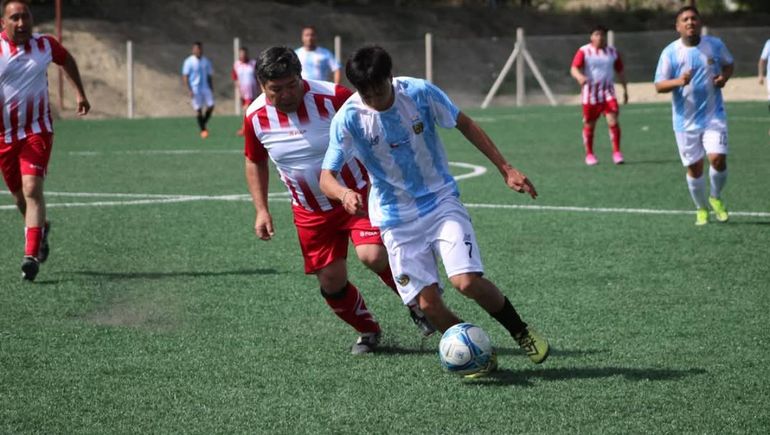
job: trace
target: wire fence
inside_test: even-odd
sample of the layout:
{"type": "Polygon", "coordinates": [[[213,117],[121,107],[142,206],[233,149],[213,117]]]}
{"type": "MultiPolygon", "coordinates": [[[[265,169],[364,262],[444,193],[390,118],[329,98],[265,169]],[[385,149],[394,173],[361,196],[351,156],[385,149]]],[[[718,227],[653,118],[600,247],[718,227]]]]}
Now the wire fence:
{"type": "MultiPolygon", "coordinates": [[[[137,117],[170,116],[188,116],[192,112],[181,78],[181,63],[190,54],[191,44],[133,42],[133,68],[129,72],[125,41],[102,40],[86,33],[65,35],[64,43],[78,60],[95,115],[109,117],[126,117],[128,109],[128,76],[133,76],[133,111],[137,117]]],[[[461,107],[479,106],[514,48],[516,34],[512,28],[511,36],[486,38],[432,38],[432,77],[434,82],[448,93],[461,107]]],[[[560,102],[570,101],[579,91],[569,73],[569,66],[577,48],[588,42],[588,34],[572,35],[526,36],[526,46],[546,81],[560,102]]],[[[674,31],[615,32],[615,44],[623,57],[629,82],[651,82],[661,49],[678,37],[674,31]]],[[[770,38],[770,26],[750,28],[708,28],[709,34],[721,37],[735,57],[736,76],[754,76],[757,72],[757,62],[765,41],[770,38]]],[[[409,40],[379,40],[341,41],[341,55],[342,59],[364,44],[379,44],[390,52],[394,60],[394,75],[426,77],[426,46],[424,38],[409,40]]],[[[236,114],[235,92],[230,73],[234,58],[233,40],[225,41],[204,41],[204,53],[214,64],[213,80],[218,114],[236,114]]],[[[508,74],[493,105],[515,105],[515,76],[508,74]]],[[[525,74],[526,103],[531,104],[545,103],[544,95],[530,71],[525,74]]],[[[240,45],[248,47],[252,57],[272,45],[289,45],[286,41],[258,41],[240,40],[240,45]]],[[[65,88],[65,110],[72,105],[65,88]]],[[[333,49],[334,41],[320,41],[323,46],[333,49]]],[[[51,86],[52,93],[56,93],[56,86],[51,86]]]]}

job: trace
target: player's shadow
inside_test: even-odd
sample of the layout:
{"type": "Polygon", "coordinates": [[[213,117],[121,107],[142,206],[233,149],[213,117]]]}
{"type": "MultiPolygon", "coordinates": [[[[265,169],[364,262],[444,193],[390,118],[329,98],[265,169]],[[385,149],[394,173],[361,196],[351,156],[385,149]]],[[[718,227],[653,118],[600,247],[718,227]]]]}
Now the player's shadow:
{"type": "Polygon", "coordinates": [[[419,347],[405,347],[398,344],[385,344],[387,345],[382,345],[377,348],[376,353],[379,356],[392,356],[415,355],[424,355],[437,354],[437,346],[434,344],[425,344],[419,347]]]}
{"type": "Polygon", "coordinates": [[[214,271],[184,271],[162,272],[111,272],[86,270],[66,272],[68,274],[99,278],[110,280],[156,279],[162,279],[182,277],[206,277],[229,276],[262,275],[273,275],[281,273],[274,269],[270,268],[264,269],[245,269],[214,271]]]}
{"type": "Polygon", "coordinates": [[[473,383],[494,386],[509,386],[534,387],[533,380],[539,379],[547,381],[558,381],[578,379],[600,379],[620,376],[629,381],[675,381],[690,376],[699,375],[707,373],[706,369],[696,368],[682,370],[646,368],[610,367],[577,367],[573,368],[560,368],[533,370],[521,370],[517,371],[504,369],[496,371],[485,377],[474,380],[473,383]]]}
{"type": "Polygon", "coordinates": [[[757,221],[737,220],[732,220],[724,224],[731,225],[745,225],[766,226],[770,226],[770,221],[765,220],[761,221],[757,221]]]}
{"type": "Polygon", "coordinates": [[[623,165],[657,165],[666,164],[677,163],[680,161],[676,159],[652,159],[648,160],[626,160],[623,165]]]}

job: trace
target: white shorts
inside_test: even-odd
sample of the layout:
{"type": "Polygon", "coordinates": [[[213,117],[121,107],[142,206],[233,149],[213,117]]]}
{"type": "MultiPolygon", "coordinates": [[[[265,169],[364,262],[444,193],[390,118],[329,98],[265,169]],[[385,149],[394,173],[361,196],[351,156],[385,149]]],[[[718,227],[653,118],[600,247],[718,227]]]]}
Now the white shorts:
{"type": "Polygon", "coordinates": [[[194,110],[199,110],[203,107],[214,107],[214,99],[212,93],[210,89],[204,89],[197,92],[194,92],[191,100],[191,104],[194,110]]]}
{"type": "Polygon", "coordinates": [[[483,266],[475,234],[467,211],[457,198],[451,197],[442,201],[438,208],[430,213],[415,220],[395,227],[382,230],[381,236],[388,253],[390,266],[400,295],[405,305],[413,300],[424,288],[439,282],[437,256],[442,260],[447,276],[451,277],[462,273],[484,273],[483,266]]]}
{"type": "Polygon", "coordinates": [[[696,132],[675,132],[675,136],[680,156],[683,166],[689,166],[703,159],[706,154],[728,154],[727,129],[721,129],[719,130],[708,130],[696,132]]]}

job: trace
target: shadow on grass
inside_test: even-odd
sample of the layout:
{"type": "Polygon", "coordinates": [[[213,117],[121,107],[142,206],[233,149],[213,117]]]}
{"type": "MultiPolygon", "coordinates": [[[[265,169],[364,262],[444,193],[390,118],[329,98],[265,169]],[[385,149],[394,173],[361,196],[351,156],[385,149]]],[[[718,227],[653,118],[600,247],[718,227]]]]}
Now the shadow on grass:
{"type": "MultiPolygon", "coordinates": [[[[606,350],[592,349],[577,350],[559,349],[551,347],[549,354],[551,358],[555,356],[560,357],[576,357],[606,353],[606,350]]],[[[498,355],[518,355],[525,356],[524,351],[518,348],[504,348],[496,347],[496,351],[498,355]]]]}
{"type": "Polygon", "coordinates": [[[474,380],[472,384],[480,384],[492,386],[506,386],[511,385],[529,387],[535,385],[531,382],[535,379],[551,381],[559,381],[577,379],[600,379],[621,376],[628,381],[671,381],[681,379],[688,376],[699,375],[706,373],[705,369],[695,368],[682,370],[646,368],[597,367],[579,367],[575,368],[561,368],[534,370],[524,370],[516,371],[503,369],[495,372],[486,377],[474,380]]]}
{"type": "Polygon", "coordinates": [[[676,159],[659,159],[655,160],[626,160],[623,165],[641,165],[648,164],[653,165],[666,164],[677,163],[680,161],[676,159]]]}
{"type": "MultiPolygon", "coordinates": [[[[76,275],[114,280],[151,279],[163,279],[181,277],[205,277],[228,276],[251,275],[272,275],[282,273],[269,267],[268,269],[248,269],[213,271],[185,271],[163,272],[119,272],[87,271],[89,270],[64,272],[64,274],[71,275],[76,275]]],[[[63,280],[51,280],[38,282],[43,284],[60,282],[63,280]]]]}
{"type": "Polygon", "coordinates": [[[731,225],[747,225],[766,226],[770,226],[770,221],[765,220],[763,221],[756,221],[736,220],[731,220],[726,224],[731,225]]]}

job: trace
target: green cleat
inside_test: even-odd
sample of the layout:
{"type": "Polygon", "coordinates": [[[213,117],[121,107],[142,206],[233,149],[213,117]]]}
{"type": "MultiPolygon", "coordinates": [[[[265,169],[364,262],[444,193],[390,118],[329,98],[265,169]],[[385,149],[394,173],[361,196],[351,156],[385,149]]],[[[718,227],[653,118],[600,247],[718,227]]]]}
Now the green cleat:
{"type": "Polygon", "coordinates": [[[549,354],[550,347],[546,339],[535,332],[531,330],[526,330],[515,337],[514,337],[521,348],[525,351],[532,362],[536,364],[539,364],[545,361],[549,354]]]}
{"type": "Polygon", "coordinates": [[[698,226],[702,226],[708,224],[709,213],[707,209],[703,208],[701,208],[696,211],[696,220],[695,225],[698,226]]]}
{"type": "Polygon", "coordinates": [[[466,379],[475,379],[479,378],[484,377],[495,371],[498,367],[496,351],[495,353],[494,349],[492,355],[486,366],[479,371],[475,373],[469,374],[462,376],[466,379]]]}
{"type": "Polygon", "coordinates": [[[719,222],[727,222],[729,218],[727,210],[724,204],[720,199],[713,197],[709,197],[709,202],[715,214],[716,218],[719,222]]]}

